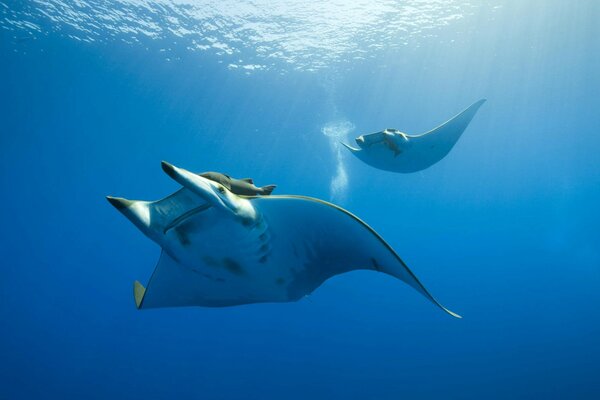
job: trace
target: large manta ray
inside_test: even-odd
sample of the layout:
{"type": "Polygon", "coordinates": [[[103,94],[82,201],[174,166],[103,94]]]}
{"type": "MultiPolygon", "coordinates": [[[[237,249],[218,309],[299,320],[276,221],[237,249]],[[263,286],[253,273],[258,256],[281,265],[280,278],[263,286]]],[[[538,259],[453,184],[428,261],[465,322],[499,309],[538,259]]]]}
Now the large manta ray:
{"type": "Polygon", "coordinates": [[[254,196],[245,197],[234,194],[220,183],[163,162],[163,170],[184,188],[161,200],[150,202],[108,197],[109,201],[147,236],[162,247],[162,254],[146,288],[139,282],[134,282],[134,296],[137,307],[142,309],[163,307],[196,306],[218,307],[263,302],[288,302],[298,300],[312,292],[330,277],[350,271],[362,269],[382,272],[402,280],[452,316],[460,317],[439,304],[395,252],[375,231],[353,214],[333,204],[309,197],[288,195],[254,196]]]}
{"type": "Polygon", "coordinates": [[[422,170],[436,163],[446,156],[458,140],[480,107],[486,101],[483,99],[476,102],[460,113],[436,128],[423,134],[415,135],[409,135],[394,129],[386,129],[380,132],[360,136],[354,140],[360,148],[355,148],[342,142],[354,155],[367,164],[379,169],[395,172],[408,173],[422,170]]]}

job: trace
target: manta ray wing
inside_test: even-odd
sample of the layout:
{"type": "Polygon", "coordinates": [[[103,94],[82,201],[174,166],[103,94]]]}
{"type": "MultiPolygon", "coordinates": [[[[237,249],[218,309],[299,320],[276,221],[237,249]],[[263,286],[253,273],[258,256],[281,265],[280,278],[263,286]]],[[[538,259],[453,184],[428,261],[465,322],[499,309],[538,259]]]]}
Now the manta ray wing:
{"type": "Polygon", "coordinates": [[[418,135],[406,135],[411,143],[410,154],[414,159],[415,168],[422,169],[429,167],[442,159],[447,155],[457,142],[479,109],[486,100],[482,99],[474,103],[458,114],[439,126],[425,133],[418,135]]]}
{"type": "MultiPolygon", "coordinates": [[[[221,261],[214,260],[208,269],[203,268],[199,265],[191,266],[180,263],[163,250],[146,289],[138,281],[134,282],[134,295],[138,309],[195,306],[221,307],[261,302],[261,298],[243,297],[243,288],[239,288],[240,284],[229,283],[225,273],[214,273],[209,270],[225,267],[217,264],[221,261]]],[[[242,272],[238,270],[237,272],[232,271],[228,272],[234,277],[242,272]]],[[[230,269],[237,268],[235,261],[231,261],[230,269]]]]}
{"type": "Polygon", "coordinates": [[[265,215],[275,217],[276,224],[272,219],[269,224],[272,228],[287,229],[294,244],[294,257],[301,259],[305,267],[292,283],[304,289],[308,294],[330,277],[353,270],[372,270],[385,273],[402,280],[452,316],[460,318],[458,314],[454,313],[443,306],[433,297],[393,249],[376,231],[355,215],[344,209],[331,203],[311,197],[288,195],[279,195],[266,198],[256,198],[253,202],[265,215]]]}
{"type": "Polygon", "coordinates": [[[202,296],[202,286],[193,273],[186,273],[186,269],[183,267],[163,250],[161,254],[158,262],[147,286],[140,295],[140,283],[136,281],[134,284],[134,292],[137,308],[145,308],[176,307],[190,305],[198,302],[197,296],[202,296]]]}

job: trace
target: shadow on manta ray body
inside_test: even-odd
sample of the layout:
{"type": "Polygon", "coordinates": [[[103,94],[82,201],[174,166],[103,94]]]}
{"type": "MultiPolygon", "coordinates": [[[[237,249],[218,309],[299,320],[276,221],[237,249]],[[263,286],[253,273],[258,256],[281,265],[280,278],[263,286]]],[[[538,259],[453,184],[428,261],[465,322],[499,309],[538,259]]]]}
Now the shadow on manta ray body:
{"type": "Polygon", "coordinates": [[[380,132],[359,136],[355,140],[359,148],[355,148],[349,145],[341,143],[347,148],[358,158],[370,166],[387,171],[405,173],[416,172],[428,168],[445,157],[456,143],[485,100],[483,99],[476,102],[446,122],[430,131],[419,135],[409,135],[394,129],[386,129],[380,132]]]}
{"type": "Polygon", "coordinates": [[[393,249],[370,227],[356,216],[336,205],[314,198],[293,195],[239,196],[218,182],[162,162],[163,171],[184,187],[159,201],[134,201],[108,196],[107,200],[150,238],[162,247],[161,256],[146,287],[136,280],[134,284],[134,298],[138,309],[166,307],[199,306],[218,307],[265,302],[285,302],[296,301],[310,294],[330,277],[354,270],[369,270],[382,272],[402,280],[450,315],[461,317],[442,306],[426,289],[393,249]]]}

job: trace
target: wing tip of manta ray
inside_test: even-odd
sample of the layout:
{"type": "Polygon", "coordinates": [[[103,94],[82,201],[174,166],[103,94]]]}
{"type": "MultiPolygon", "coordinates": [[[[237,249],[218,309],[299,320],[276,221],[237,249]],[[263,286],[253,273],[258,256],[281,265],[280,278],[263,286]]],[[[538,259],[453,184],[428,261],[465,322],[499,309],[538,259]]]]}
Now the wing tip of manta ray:
{"type": "Polygon", "coordinates": [[[135,202],[122,198],[110,196],[106,196],[106,198],[112,206],[113,205],[117,210],[121,210],[124,209],[128,207],[135,202]]]}
{"type": "Polygon", "coordinates": [[[353,153],[360,151],[360,149],[355,148],[343,142],[339,142],[353,153]]]}
{"type": "Polygon", "coordinates": [[[428,292],[426,290],[426,294],[432,302],[448,314],[453,317],[459,319],[464,318],[460,315],[452,311],[445,307],[436,299],[428,292]]]}
{"type": "Polygon", "coordinates": [[[463,317],[457,313],[454,312],[450,310],[441,304],[436,298],[432,296],[430,292],[417,280],[417,282],[420,287],[421,288],[413,286],[416,289],[426,296],[432,303],[438,307],[451,316],[458,319],[462,319],[463,317]]]}
{"type": "Polygon", "coordinates": [[[473,103],[472,105],[467,108],[469,109],[473,109],[477,110],[488,100],[485,98],[483,98],[473,103]]]}
{"type": "MultiPolygon", "coordinates": [[[[449,122],[461,116],[462,115],[470,115],[470,118],[472,118],[473,118],[475,114],[479,109],[487,100],[486,98],[483,98],[476,101],[469,106],[460,113],[455,116],[448,121],[449,122]]],[[[469,120],[468,123],[470,123],[470,119],[469,120]]]]}
{"type": "Polygon", "coordinates": [[[143,299],[145,295],[146,289],[140,282],[136,280],[133,285],[133,290],[134,298],[136,306],[137,309],[141,309],[143,299]]]}
{"type": "Polygon", "coordinates": [[[460,315],[456,313],[455,313],[441,305],[439,305],[445,312],[454,317],[458,319],[462,319],[463,317],[460,315]]]}

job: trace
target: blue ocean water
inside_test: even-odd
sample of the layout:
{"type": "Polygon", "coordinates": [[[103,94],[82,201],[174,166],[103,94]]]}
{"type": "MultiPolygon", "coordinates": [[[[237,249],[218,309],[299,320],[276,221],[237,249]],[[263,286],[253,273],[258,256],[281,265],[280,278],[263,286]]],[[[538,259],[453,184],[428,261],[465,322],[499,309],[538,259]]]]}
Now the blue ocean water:
{"type": "Polygon", "coordinates": [[[0,1],[0,179],[3,227],[0,244],[0,399],[153,398],[214,399],[527,399],[600,398],[600,348],[600,160],[600,51],[599,4],[594,1],[378,2],[154,1],[0,1]],[[194,171],[217,170],[239,177],[251,176],[259,185],[277,183],[277,193],[303,194],[334,201],[368,222],[394,247],[428,289],[446,306],[464,316],[461,321],[444,314],[404,283],[382,274],[361,271],[335,277],[298,303],[249,305],[229,308],[179,308],[137,311],[132,297],[132,282],[148,280],[161,250],[104,200],[107,194],[149,200],[163,197],[178,188],[159,168],[162,159],[194,171]],[[341,148],[338,141],[390,127],[417,134],[434,127],[482,97],[488,99],[450,154],[431,168],[412,174],[395,174],[370,168],[341,148]]]}

